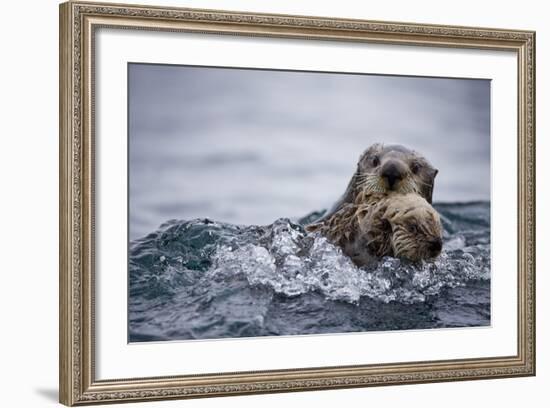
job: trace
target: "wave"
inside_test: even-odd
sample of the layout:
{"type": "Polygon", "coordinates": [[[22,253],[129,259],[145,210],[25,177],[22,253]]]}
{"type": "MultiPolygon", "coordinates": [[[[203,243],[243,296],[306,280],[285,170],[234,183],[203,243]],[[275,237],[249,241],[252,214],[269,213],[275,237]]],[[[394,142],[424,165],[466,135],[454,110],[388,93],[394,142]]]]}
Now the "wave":
{"type": "Polygon", "coordinates": [[[248,327],[251,320],[262,326],[268,312],[272,313],[276,298],[279,306],[292,304],[292,311],[303,311],[327,301],[356,306],[366,302],[407,305],[420,304],[446,290],[465,286],[474,281],[486,282],[490,281],[490,233],[489,208],[485,203],[467,205],[447,205],[438,207],[444,227],[444,249],[436,261],[413,263],[386,256],[369,268],[358,268],[335,246],[319,235],[306,233],[302,224],[283,218],[268,226],[241,226],[204,219],[185,221],[172,220],[162,225],[157,231],[131,243],[129,260],[130,310],[131,328],[140,339],[144,332],[162,333],[169,338],[223,337],[229,333],[242,336],[242,328],[237,330],[231,324],[243,324],[248,327]],[[184,327],[192,331],[181,334],[184,327]]]}

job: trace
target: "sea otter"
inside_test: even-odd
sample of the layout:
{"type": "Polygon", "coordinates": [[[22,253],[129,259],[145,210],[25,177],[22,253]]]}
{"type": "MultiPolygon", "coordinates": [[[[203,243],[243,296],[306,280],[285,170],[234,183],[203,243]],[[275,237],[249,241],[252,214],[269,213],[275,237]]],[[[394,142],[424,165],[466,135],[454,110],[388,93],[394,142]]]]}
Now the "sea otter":
{"type": "Polygon", "coordinates": [[[422,197],[431,204],[435,178],[438,172],[421,154],[403,146],[393,144],[387,145],[376,143],[364,151],[358,161],[356,170],[352,177],[344,194],[336,204],[320,220],[326,219],[347,204],[355,203],[359,197],[368,197],[372,194],[393,192],[402,193],[416,193],[422,197]]]}
{"type": "Polygon", "coordinates": [[[343,251],[359,267],[371,264],[382,256],[391,256],[408,259],[414,261],[433,259],[439,255],[442,249],[442,228],[440,218],[436,210],[428,203],[426,199],[413,192],[403,194],[394,192],[384,193],[360,194],[355,203],[344,203],[340,209],[321,222],[305,227],[309,231],[316,231],[327,237],[332,242],[341,247],[343,251]]]}

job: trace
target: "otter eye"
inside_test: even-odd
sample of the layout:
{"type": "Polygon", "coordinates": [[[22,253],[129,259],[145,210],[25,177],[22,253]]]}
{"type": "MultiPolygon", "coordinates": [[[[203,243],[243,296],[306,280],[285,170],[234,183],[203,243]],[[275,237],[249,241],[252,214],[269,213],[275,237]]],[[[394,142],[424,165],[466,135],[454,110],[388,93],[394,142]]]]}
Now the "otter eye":
{"type": "Polygon", "coordinates": [[[378,156],[374,156],[372,159],[372,164],[375,168],[376,167],[380,164],[380,161],[378,156]]]}
{"type": "Polygon", "coordinates": [[[413,163],[412,163],[411,167],[411,171],[415,174],[417,174],[421,167],[421,165],[419,163],[415,162],[413,163]]]}
{"type": "Polygon", "coordinates": [[[413,224],[409,224],[407,228],[410,233],[415,234],[418,232],[418,228],[416,224],[412,223],[413,224]]]}

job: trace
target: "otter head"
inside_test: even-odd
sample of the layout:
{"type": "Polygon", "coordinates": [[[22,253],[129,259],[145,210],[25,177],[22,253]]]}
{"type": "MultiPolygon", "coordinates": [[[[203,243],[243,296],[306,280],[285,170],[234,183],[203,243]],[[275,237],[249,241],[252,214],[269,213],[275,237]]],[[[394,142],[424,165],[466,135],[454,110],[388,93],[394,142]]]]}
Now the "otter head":
{"type": "Polygon", "coordinates": [[[394,256],[411,260],[416,261],[423,259],[432,259],[438,256],[442,249],[442,228],[439,214],[435,210],[426,200],[415,194],[408,194],[404,195],[394,195],[389,201],[384,218],[389,222],[392,231],[391,238],[391,244],[394,256]]]}
{"type": "Polygon", "coordinates": [[[401,145],[392,145],[374,144],[365,151],[360,157],[354,177],[356,195],[366,196],[376,193],[384,193],[395,192],[404,194],[411,193],[419,194],[431,204],[432,199],[434,180],[438,172],[422,155],[401,145]]]}
{"type": "Polygon", "coordinates": [[[376,208],[360,220],[359,226],[368,238],[367,249],[378,257],[387,255],[416,261],[436,258],[442,250],[442,228],[440,218],[437,212],[425,199],[414,193],[407,194],[391,194],[378,201],[376,208]]]}

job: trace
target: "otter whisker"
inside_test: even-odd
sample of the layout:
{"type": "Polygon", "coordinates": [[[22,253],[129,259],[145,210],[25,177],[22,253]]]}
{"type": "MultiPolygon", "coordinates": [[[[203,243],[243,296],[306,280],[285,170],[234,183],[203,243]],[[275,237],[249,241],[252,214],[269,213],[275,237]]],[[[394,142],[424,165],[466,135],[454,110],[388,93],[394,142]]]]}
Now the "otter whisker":
{"type": "Polygon", "coordinates": [[[359,173],[354,176],[356,177],[362,178],[367,177],[374,176],[377,174],[373,173],[359,173]]]}
{"type": "Polygon", "coordinates": [[[373,177],[377,177],[376,176],[372,176],[368,175],[370,176],[358,177],[356,178],[355,182],[356,184],[360,184],[372,179],[373,177]]]}
{"type": "Polygon", "coordinates": [[[356,186],[362,190],[363,194],[367,195],[373,193],[381,193],[385,192],[385,187],[381,185],[381,180],[378,175],[370,174],[366,174],[357,181],[356,186]]]}
{"type": "Polygon", "coordinates": [[[400,191],[401,192],[406,194],[409,193],[419,193],[415,182],[409,179],[407,179],[402,185],[400,191]]]}

